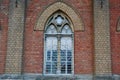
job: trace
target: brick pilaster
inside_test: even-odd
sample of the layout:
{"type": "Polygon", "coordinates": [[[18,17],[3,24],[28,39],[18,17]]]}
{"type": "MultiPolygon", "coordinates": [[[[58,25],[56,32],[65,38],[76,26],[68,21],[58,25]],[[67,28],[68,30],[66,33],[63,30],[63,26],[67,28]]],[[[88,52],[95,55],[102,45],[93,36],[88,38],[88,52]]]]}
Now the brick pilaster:
{"type": "Polygon", "coordinates": [[[22,62],[23,46],[23,42],[24,26],[24,6],[25,8],[24,4],[25,4],[24,0],[17,0],[19,2],[15,2],[17,1],[15,0],[10,0],[9,11],[9,22],[8,27],[9,25],[8,30],[8,34],[7,49],[7,53],[6,62],[5,73],[10,74],[10,73],[14,74],[18,74],[22,72],[21,71],[22,67],[21,68],[22,62]]]}
{"type": "Polygon", "coordinates": [[[95,43],[94,45],[95,47],[95,74],[98,75],[110,75],[111,73],[111,54],[110,50],[111,52],[110,45],[110,28],[109,24],[110,26],[109,19],[109,0],[94,0],[94,35],[95,41],[94,39],[95,43]]]}

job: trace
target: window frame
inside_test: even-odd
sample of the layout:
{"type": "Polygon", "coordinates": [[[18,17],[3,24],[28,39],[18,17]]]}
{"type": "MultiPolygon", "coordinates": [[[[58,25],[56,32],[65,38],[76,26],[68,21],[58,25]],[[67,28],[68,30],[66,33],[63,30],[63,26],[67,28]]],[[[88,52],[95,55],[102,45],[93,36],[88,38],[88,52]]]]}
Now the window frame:
{"type": "MultiPolygon", "coordinates": [[[[44,59],[43,72],[44,75],[54,75],[52,76],[57,75],[73,75],[74,73],[74,34],[71,27],[72,25],[71,26],[72,23],[69,19],[65,14],[60,12],[56,12],[55,14],[58,14],[62,15],[67,18],[67,19],[70,23],[71,24],[67,24],[69,23],[62,25],[60,33],[59,32],[58,30],[57,33],[53,34],[50,34],[46,33],[46,32],[49,27],[47,26],[51,24],[45,25],[44,38],[44,59]],[[60,74],[55,73],[57,74],[54,74],[50,73],[52,74],[47,74],[46,71],[46,62],[47,64],[46,59],[46,55],[47,57],[46,50],[46,37],[47,39],[46,35],[49,36],[53,36],[57,38],[58,40],[57,35],[59,35],[59,34],[63,36],[60,38],[60,42],[62,38],[65,37],[70,37],[72,40],[72,44],[71,42],[72,47],[71,51],[72,49],[71,53],[72,51],[71,56],[72,56],[71,67],[71,74],[65,73],[66,74],[58,73],[60,74]],[[64,28],[64,25],[68,25],[72,33],[68,34],[70,33],[64,34],[66,33],[62,33],[62,29],[64,28]]],[[[48,20],[47,22],[49,22],[50,18],[50,16],[48,20]]],[[[54,14],[52,15],[53,17],[54,15],[54,14]]],[[[66,68],[65,72],[67,70],[66,68]]],[[[52,25],[54,25],[53,23],[52,25]]],[[[61,54],[60,52],[59,54],[61,54]]],[[[60,67],[60,65],[58,66],[60,67]]],[[[46,24],[47,24],[47,23],[46,22],[46,24]]],[[[56,26],[55,25],[55,27],[56,27],[56,26]]],[[[56,29],[57,31],[57,28],[56,29]]],[[[60,44],[60,46],[61,46],[61,45],[60,44]]],[[[58,54],[57,53],[57,55],[58,55],[58,54]]],[[[58,57],[57,58],[58,60],[58,57]]],[[[67,57],[66,56],[66,58],[67,58],[67,57]]],[[[60,62],[61,64],[61,61],[60,62]]],[[[68,64],[68,61],[67,62],[68,64]]],[[[67,65],[66,64],[66,66],[67,66],[67,65]]],[[[61,70],[62,69],[60,69],[60,70],[61,70]]]]}

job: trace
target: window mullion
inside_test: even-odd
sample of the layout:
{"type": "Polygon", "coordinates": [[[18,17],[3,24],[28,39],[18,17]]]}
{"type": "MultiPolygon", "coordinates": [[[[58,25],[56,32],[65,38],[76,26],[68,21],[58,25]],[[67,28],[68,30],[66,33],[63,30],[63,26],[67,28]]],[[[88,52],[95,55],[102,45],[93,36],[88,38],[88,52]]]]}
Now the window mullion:
{"type": "Polygon", "coordinates": [[[60,47],[61,43],[60,39],[61,41],[60,35],[56,36],[58,37],[58,44],[57,42],[58,46],[57,44],[58,55],[56,56],[58,56],[57,63],[57,73],[60,74],[61,73],[60,69],[61,71],[61,65],[60,67],[61,63],[60,54],[60,47]]]}

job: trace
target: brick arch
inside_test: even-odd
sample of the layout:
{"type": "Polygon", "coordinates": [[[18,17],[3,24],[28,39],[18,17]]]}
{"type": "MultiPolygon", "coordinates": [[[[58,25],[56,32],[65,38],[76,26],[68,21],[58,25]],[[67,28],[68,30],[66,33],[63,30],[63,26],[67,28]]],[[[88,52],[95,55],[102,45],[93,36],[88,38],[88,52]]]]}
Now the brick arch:
{"type": "Polygon", "coordinates": [[[78,30],[83,31],[84,29],[83,23],[81,19],[72,8],[65,4],[66,3],[61,2],[57,2],[51,5],[46,9],[45,9],[41,15],[39,17],[34,28],[36,30],[44,30],[44,26],[49,16],[50,16],[55,12],[59,10],[60,10],[67,14],[71,20],[73,24],[73,27],[71,27],[75,30],[78,30]]]}

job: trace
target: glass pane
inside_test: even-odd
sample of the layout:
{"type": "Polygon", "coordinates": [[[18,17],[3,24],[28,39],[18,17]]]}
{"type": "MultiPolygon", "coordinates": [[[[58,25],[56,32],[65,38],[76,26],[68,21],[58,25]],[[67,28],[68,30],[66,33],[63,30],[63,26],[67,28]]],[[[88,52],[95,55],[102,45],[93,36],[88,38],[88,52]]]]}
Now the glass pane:
{"type": "Polygon", "coordinates": [[[72,52],[73,51],[69,50],[67,52],[67,61],[72,61],[72,52]]]}
{"type": "Polygon", "coordinates": [[[61,61],[66,61],[66,50],[61,50],[61,61]]]}
{"type": "Polygon", "coordinates": [[[57,38],[55,37],[47,37],[46,42],[46,50],[50,50],[49,51],[53,50],[57,50],[57,38]]]}
{"type": "Polygon", "coordinates": [[[66,73],[66,63],[65,62],[61,62],[61,73],[64,74],[66,73]]]}
{"type": "Polygon", "coordinates": [[[47,51],[47,60],[51,60],[51,52],[49,51],[47,51]]]}
{"type": "Polygon", "coordinates": [[[61,15],[58,15],[56,18],[57,25],[61,25],[63,21],[63,19],[61,15]]]}
{"type": "Polygon", "coordinates": [[[64,34],[68,34],[69,32],[69,34],[73,32],[71,30],[69,26],[70,25],[65,25],[62,30],[63,35],[64,34]]]}
{"type": "Polygon", "coordinates": [[[52,65],[52,73],[55,74],[56,74],[57,70],[57,62],[53,62],[52,65]]]}
{"type": "Polygon", "coordinates": [[[51,25],[47,28],[46,33],[50,34],[54,34],[58,32],[57,31],[54,25],[51,25]]]}
{"type": "Polygon", "coordinates": [[[71,62],[68,62],[67,65],[67,73],[69,73],[69,75],[72,71],[72,69],[71,62]]]}
{"type": "Polygon", "coordinates": [[[71,50],[67,50],[67,54],[68,56],[72,56],[72,51],[71,50]]]}
{"type": "Polygon", "coordinates": [[[48,62],[46,64],[46,73],[51,73],[51,64],[52,63],[48,62]]]}
{"type": "Polygon", "coordinates": [[[52,53],[52,61],[57,61],[57,50],[53,50],[52,53]]]}
{"type": "Polygon", "coordinates": [[[61,50],[72,50],[72,38],[70,37],[62,37],[61,40],[61,50]]]}

